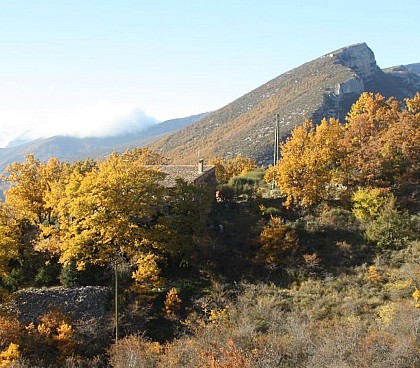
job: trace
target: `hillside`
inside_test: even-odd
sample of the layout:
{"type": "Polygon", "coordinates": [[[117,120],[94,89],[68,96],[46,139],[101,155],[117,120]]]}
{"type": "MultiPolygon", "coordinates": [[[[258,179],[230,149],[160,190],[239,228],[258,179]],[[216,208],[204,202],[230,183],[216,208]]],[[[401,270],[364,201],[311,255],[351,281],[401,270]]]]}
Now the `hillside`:
{"type": "Polygon", "coordinates": [[[276,114],[280,114],[280,134],[285,137],[295,125],[301,124],[304,118],[317,120],[325,116],[343,118],[362,91],[378,92],[386,96],[394,96],[400,99],[413,95],[419,88],[419,80],[414,73],[406,72],[412,77],[413,84],[409,78],[401,78],[393,73],[386,73],[377,66],[373,52],[364,42],[337,50],[285,73],[268,82],[209,115],[195,124],[163,138],[152,144],[151,148],[180,163],[193,163],[199,151],[201,156],[209,158],[216,156],[232,157],[241,154],[255,158],[259,164],[271,163],[274,127],[273,121],[276,114]]]}

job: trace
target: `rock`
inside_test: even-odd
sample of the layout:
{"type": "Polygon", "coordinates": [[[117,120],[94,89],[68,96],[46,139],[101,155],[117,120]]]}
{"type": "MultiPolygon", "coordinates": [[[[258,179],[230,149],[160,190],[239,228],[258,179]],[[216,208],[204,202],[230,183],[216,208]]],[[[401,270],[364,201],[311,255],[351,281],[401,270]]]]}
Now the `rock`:
{"type": "Polygon", "coordinates": [[[337,58],[337,62],[344,66],[349,68],[353,70],[359,77],[365,80],[369,80],[373,78],[380,70],[380,69],[376,63],[375,57],[373,51],[364,43],[360,43],[343,48],[338,50],[334,52],[334,56],[337,58]]]}

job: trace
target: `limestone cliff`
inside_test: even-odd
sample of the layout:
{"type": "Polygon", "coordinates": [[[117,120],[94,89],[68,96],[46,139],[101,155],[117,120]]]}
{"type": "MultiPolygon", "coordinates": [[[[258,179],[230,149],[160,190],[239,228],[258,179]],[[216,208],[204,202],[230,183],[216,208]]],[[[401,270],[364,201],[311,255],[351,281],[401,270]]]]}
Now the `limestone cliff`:
{"type": "Polygon", "coordinates": [[[361,78],[365,81],[371,80],[380,70],[380,69],[376,63],[375,57],[373,52],[365,43],[361,43],[350,46],[342,48],[331,53],[331,57],[335,57],[335,62],[340,64],[351,69],[361,78]]]}

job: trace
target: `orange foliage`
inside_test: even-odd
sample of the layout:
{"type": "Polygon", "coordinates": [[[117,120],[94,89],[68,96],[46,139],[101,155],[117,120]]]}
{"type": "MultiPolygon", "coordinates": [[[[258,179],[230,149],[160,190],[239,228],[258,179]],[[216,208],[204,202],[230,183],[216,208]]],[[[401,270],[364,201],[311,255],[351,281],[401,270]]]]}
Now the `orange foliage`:
{"type": "Polygon", "coordinates": [[[277,266],[285,262],[286,259],[296,251],[299,245],[297,235],[294,229],[284,223],[280,217],[271,217],[270,223],[266,225],[260,235],[259,241],[261,245],[259,252],[259,256],[263,259],[266,264],[277,266]]]}

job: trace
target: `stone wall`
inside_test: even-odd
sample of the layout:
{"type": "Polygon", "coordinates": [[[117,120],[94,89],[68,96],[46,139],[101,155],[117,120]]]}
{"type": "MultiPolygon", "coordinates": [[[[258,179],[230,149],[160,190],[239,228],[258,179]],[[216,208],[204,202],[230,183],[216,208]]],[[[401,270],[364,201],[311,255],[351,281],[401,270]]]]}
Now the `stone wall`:
{"type": "Polygon", "coordinates": [[[110,288],[97,286],[85,286],[72,288],[56,287],[36,289],[26,289],[16,292],[14,302],[9,306],[8,310],[16,313],[21,323],[26,325],[32,322],[36,323],[40,316],[51,310],[58,308],[64,313],[68,315],[75,321],[81,321],[104,317],[108,312],[111,301],[112,295],[110,288]]]}

